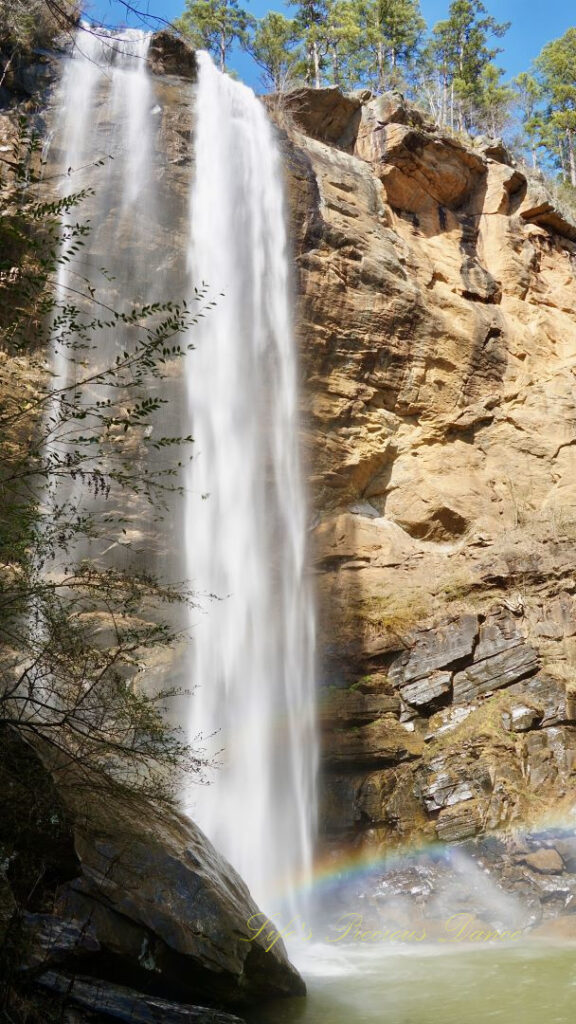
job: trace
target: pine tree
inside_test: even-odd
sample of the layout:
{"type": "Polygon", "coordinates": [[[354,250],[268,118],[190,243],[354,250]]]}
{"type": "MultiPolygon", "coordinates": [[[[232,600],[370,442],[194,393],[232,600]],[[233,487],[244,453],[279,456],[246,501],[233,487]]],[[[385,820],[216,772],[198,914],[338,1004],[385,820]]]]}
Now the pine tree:
{"type": "Polygon", "coordinates": [[[246,47],[250,27],[254,26],[254,19],[239,5],[238,0],[186,0],[186,7],[182,16],[174,24],[176,29],[182,33],[197,48],[207,50],[215,59],[221,71],[225,71],[229,53],[236,42],[246,47]]]}
{"type": "Polygon", "coordinates": [[[327,75],[330,82],[344,90],[354,88],[358,83],[358,56],[363,44],[359,0],[327,0],[327,15],[323,42],[323,50],[326,54],[327,75]]]}
{"type": "Polygon", "coordinates": [[[371,84],[378,92],[404,84],[402,69],[415,60],[426,26],[421,13],[419,0],[365,0],[362,4],[362,19],[365,50],[365,57],[368,61],[367,84],[371,84]]]}
{"type": "Polygon", "coordinates": [[[562,37],[546,45],[534,63],[539,75],[544,95],[547,101],[547,123],[548,145],[556,148],[559,163],[564,174],[573,188],[576,188],[576,28],[570,28],[562,37]]]}
{"type": "Polygon", "coordinates": [[[441,120],[453,127],[457,124],[461,131],[472,126],[471,111],[482,107],[486,80],[483,76],[486,68],[492,64],[501,49],[489,45],[490,37],[501,38],[509,28],[509,23],[498,23],[487,11],[481,0],[452,0],[447,20],[439,22],[434,28],[429,54],[430,62],[437,67],[442,87],[441,120]]]}
{"type": "Polygon", "coordinates": [[[296,25],[303,41],[305,50],[304,75],[306,81],[313,84],[315,88],[321,88],[323,72],[326,66],[328,49],[326,33],[326,25],[328,20],[329,6],[328,0],[288,0],[289,4],[296,8],[296,25]]]}
{"type": "Polygon", "coordinates": [[[298,46],[301,36],[294,20],[288,19],[279,13],[271,11],[256,22],[253,34],[247,47],[253,58],[263,71],[263,83],[275,92],[285,91],[292,75],[296,73],[300,57],[298,46]]]}
{"type": "Polygon", "coordinates": [[[480,80],[479,101],[476,107],[471,110],[475,125],[492,136],[501,135],[510,121],[511,112],[515,97],[514,90],[512,86],[501,81],[504,71],[493,63],[489,63],[483,69],[480,80]]]}
{"type": "Polygon", "coordinates": [[[544,113],[542,108],[543,90],[541,84],[534,75],[529,72],[521,72],[513,82],[516,103],[521,119],[523,137],[530,152],[533,167],[537,169],[539,160],[538,151],[543,145],[544,113]]]}

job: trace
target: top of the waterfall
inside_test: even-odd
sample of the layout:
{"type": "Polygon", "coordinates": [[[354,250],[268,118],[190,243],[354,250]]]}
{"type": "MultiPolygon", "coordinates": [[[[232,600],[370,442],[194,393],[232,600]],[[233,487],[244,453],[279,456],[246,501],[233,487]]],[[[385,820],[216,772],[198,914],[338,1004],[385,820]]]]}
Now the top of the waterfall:
{"type": "Polygon", "coordinates": [[[80,25],[75,38],[72,58],[87,59],[99,65],[108,66],[122,66],[135,69],[141,64],[147,61],[149,48],[152,37],[151,33],[136,29],[108,30],[83,21],[80,25]]]}
{"type": "Polygon", "coordinates": [[[128,70],[136,70],[147,67],[152,73],[173,75],[188,79],[195,80],[197,76],[197,64],[195,51],[182,39],[169,30],[163,30],[153,33],[137,29],[124,29],[112,30],[101,28],[83,20],[77,31],[72,54],[74,58],[88,60],[103,67],[112,66],[121,67],[128,70]]]}
{"type": "Polygon", "coordinates": [[[227,73],[218,69],[210,54],[204,50],[199,50],[196,54],[200,79],[207,83],[207,90],[208,96],[220,94],[227,97],[226,105],[229,110],[236,109],[240,106],[251,110],[252,114],[260,119],[262,124],[267,124],[268,120],[263,106],[251,87],[243,82],[236,79],[227,73]],[[233,107],[227,106],[229,101],[233,107]]]}

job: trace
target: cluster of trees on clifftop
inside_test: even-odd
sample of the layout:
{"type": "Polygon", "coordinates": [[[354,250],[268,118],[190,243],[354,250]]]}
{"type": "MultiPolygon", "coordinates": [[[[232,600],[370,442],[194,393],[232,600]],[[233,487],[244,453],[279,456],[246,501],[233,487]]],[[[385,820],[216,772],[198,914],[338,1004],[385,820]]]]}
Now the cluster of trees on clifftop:
{"type": "Polygon", "coordinates": [[[439,125],[453,130],[515,135],[515,143],[535,167],[541,164],[557,167],[566,181],[576,189],[576,27],[545,46],[531,68],[508,82],[497,58],[502,51],[499,43],[511,25],[493,18],[481,0],[451,0],[447,18],[429,27],[422,15],[419,0],[289,0],[294,17],[271,11],[257,20],[235,0],[186,0],[186,8],[175,27],[195,45],[210,51],[222,69],[226,69],[235,45],[246,49],[261,68],[264,87],[280,92],[302,83],[318,88],[334,84],[345,90],[369,88],[377,93],[396,88],[424,106],[439,125]]]}
{"type": "MultiPolygon", "coordinates": [[[[346,90],[369,89],[377,93],[396,88],[424,108],[439,126],[454,131],[503,135],[533,167],[554,170],[571,189],[576,189],[576,26],[545,46],[530,68],[508,81],[498,59],[510,23],[497,21],[481,0],[451,0],[446,18],[430,26],[422,15],[420,0],[287,0],[293,17],[271,10],[258,20],[242,4],[244,0],[185,0],[184,12],[173,26],[196,47],[208,50],[222,70],[228,70],[237,46],[247,51],[261,69],[263,87],[278,93],[302,84],[317,88],[334,85],[346,90]]],[[[6,56],[44,41],[53,33],[75,25],[82,9],[81,0],[0,0],[0,49],[6,56]]],[[[145,25],[156,20],[138,0],[116,0],[126,16],[139,14],[145,25]]],[[[6,74],[6,66],[0,72],[0,86],[6,74]]]]}

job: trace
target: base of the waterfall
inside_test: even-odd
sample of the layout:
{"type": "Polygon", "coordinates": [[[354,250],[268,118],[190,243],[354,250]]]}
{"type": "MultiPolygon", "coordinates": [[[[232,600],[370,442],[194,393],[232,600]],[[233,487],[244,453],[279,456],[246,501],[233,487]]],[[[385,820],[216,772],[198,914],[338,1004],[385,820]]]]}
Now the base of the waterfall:
{"type": "Polygon", "coordinates": [[[481,836],[463,843],[449,845],[433,844],[414,849],[357,852],[331,851],[330,859],[323,859],[307,898],[307,911],[301,915],[299,931],[285,936],[289,942],[299,940],[336,945],[351,942],[363,945],[379,944],[471,943],[516,941],[529,931],[560,927],[568,937],[572,921],[576,930],[576,832],[573,823],[481,836]]]}
{"type": "Polygon", "coordinates": [[[392,854],[366,863],[343,854],[326,869],[325,861],[298,914],[279,911],[273,919],[287,946],[290,959],[307,982],[308,999],[275,1003],[247,1018],[250,1024],[484,1024],[488,1020],[534,1024],[553,1019],[556,1024],[572,1024],[576,981],[576,838],[573,827],[557,827],[484,838],[455,846],[438,846],[392,854]]]}
{"type": "Polygon", "coordinates": [[[569,944],[542,940],[524,941],[504,946],[500,943],[447,945],[432,942],[420,945],[373,946],[312,944],[289,952],[307,982],[308,998],[274,1003],[247,1017],[248,1024],[418,1024],[484,1024],[492,1020],[506,1024],[538,1024],[552,1020],[557,1024],[573,1024],[576,987],[576,938],[569,944]]]}

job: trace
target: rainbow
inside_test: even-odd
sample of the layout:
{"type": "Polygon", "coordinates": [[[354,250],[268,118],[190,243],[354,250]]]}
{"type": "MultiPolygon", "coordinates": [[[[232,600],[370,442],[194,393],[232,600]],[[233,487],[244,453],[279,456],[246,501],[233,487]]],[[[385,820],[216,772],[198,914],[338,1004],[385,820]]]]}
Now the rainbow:
{"type": "MultiPolygon", "coordinates": [[[[281,903],[289,892],[297,898],[304,895],[318,898],[339,888],[345,888],[359,881],[377,878],[394,868],[407,868],[424,856],[449,863],[456,852],[461,851],[460,845],[443,843],[437,840],[399,845],[382,850],[382,846],[373,849],[345,847],[328,851],[316,859],[311,874],[303,874],[289,882],[285,879],[279,880],[275,888],[276,896],[281,903]]],[[[576,835],[576,810],[572,804],[568,813],[562,808],[548,812],[529,824],[504,830],[500,832],[480,835],[474,838],[479,840],[490,837],[514,840],[521,840],[529,836],[546,838],[546,832],[576,835]]]]}

